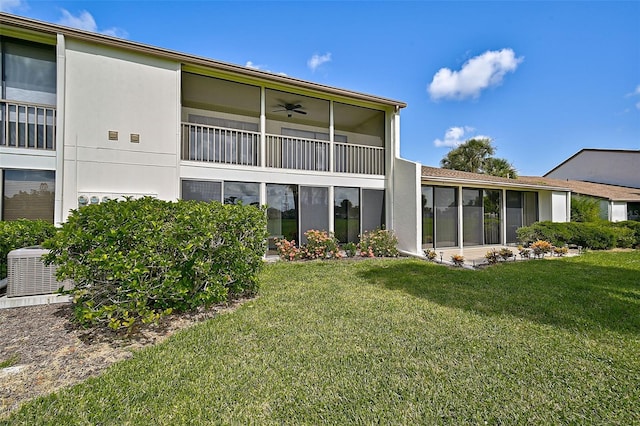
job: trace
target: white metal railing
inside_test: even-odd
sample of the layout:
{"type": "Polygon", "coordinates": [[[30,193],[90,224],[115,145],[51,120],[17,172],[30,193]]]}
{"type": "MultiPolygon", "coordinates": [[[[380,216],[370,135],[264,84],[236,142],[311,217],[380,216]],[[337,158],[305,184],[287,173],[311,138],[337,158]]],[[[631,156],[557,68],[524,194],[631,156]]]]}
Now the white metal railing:
{"type": "Polygon", "coordinates": [[[186,160],[203,161],[220,163],[256,166],[260,166],[260,152],[259,147],[260,133],[191,123],[182,123],[182,150],[181,159],[186,160]]]}
{"type": "Polygon", "coordinates": [[[335,143],[334,160],[334,170],[337,172],[363,174],[384,175],[385,171],[384,160],[384,149],[379,147],[375,147],[359,145],[339,143],[335,143]]]}
{"type": "MultiPolygon", "coordinates": [[[[260,133],[256,132],[182,122],[182,142],[181,159],[186,160],[255,166],[260,166],[260,133]]],[[[265,167],[330,172],[330,152],[332,145],[329,141],[269,134],[265,134],[265,167]]],[[[334,143],[334,172],[377,175],[385,175],[384,157],[384,148],[344,143],[334,143]]]]}
{"type": "Polygon", "coordinates": [[[329,153],[330,143],[327,141],[266,134],[266,165],[268,167],[303,170],[322,171],[329,171],[329,153]]]}
{"type": "Polygon", "coordinates": [[[42,105],[25,103],[20,103],[4,100],[0,100],[0,147],[10,147],[45,150],[55,150],[56,118],[56,110],[54,107],[42,105]]]}

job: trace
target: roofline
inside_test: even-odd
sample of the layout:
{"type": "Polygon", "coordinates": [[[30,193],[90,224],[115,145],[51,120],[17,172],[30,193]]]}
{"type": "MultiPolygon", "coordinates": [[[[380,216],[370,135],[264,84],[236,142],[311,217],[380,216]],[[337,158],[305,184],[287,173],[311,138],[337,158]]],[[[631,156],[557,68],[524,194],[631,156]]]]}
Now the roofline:
{"type": "Polygon", "coordinates": [[[49,23],[6,13],[0,12],[0,22],[5,25],[9,25],[32,31],[46,32],[53,35],[60,34],[81,40],[129,50],[192,65],[203,66],[281,84],[297,87],[308,90],[327,93],[341,97],[350,98],[368,102],[381,104],[399,109],[408,106],[404,102],[320,84],[291,77],[279,75],[264,71],[175,51],[105,35],[49,23]]]}
{"type": "Polygon", "coordinates": [[[420,180],[437,181],[444,183],[472,184],[477,185],[487,185],[501,187],[525,188],[530,189],[552,190],[567,192],[574,192],[568,188],[540,185],[517,183],[497,182],[497,181],[473,179],[433,176],[427,176],[423,175],[420,180]]]}
{"type": "Polygon", "coordinates": [[[546,177],[553,172],[577,156],[582,153],[587,151],[604,152],[609,152],[632,153],[640,153],[640,150],[616,149],[594,148],[583,148],[565,160],[543,175],[543,177],[546,177]]]}

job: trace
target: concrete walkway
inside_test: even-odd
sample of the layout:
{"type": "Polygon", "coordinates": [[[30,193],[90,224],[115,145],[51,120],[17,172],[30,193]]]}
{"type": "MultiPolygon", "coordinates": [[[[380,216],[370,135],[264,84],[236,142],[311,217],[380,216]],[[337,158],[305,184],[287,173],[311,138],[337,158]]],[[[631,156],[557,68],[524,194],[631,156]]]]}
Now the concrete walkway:
{"type": "MultiPolygon", "coordinates": [[[[487,264],[486,253],[492,250],[500,251],[503,248],[508,248],[516,255],[508,261],[516,261],[527,260],[520,257],[518,248],[514,246],[494,245],[488,245],[486,246],[482,246],[458,248],[436,249],[437,256],[436,258],[436,262],[440,262],[440,257],[442,253],[442,262],[451,264],[451,255],[458,254],[464,256],[464,261],[465,265],[474,267],[483,264],[487,264]]],[[[568,254],[565,255],[566,257],[575,256],[579,254],[577,249],[570,249],[568,254]]],[[[550,257],[552,255],[547,253],[546,257],[550,257]]]]}

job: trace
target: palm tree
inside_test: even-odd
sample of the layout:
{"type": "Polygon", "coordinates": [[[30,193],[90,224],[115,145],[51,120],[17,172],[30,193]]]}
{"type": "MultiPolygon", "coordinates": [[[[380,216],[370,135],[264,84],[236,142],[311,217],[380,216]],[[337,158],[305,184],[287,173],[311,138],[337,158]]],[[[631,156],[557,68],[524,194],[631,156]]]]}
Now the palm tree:
{"type": "Polygon", "coordinates": [[[507,160],[499,158],[494,158],[495,151],[490,138],[472,138],[452,150],[442,159],[440,163],[443,168],[477,173],[483,173],[496,176],[515,178],[517,177],[517,172],[507,160]]]}

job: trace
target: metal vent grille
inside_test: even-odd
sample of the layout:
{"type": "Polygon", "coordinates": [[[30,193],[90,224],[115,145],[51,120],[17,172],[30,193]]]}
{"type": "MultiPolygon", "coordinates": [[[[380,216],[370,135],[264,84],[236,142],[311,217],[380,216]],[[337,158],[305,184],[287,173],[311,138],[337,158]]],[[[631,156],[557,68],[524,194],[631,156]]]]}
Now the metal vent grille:
{"type": "Polygon", "coordinates": [[[72,287],[71,281],[58,282],[55,278],[56,266],[48,266],[43,263],[41,259],[42,255],[46,254],[48,250],[37,247],[32,247],[14,250],[9,253],[7,257],[8,268],[7,297],[14,297],[55,293],[59,288],[63,286],[67,289],[72,287]]]}

